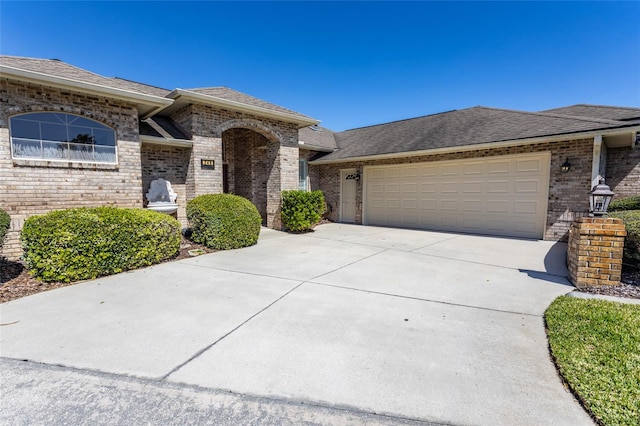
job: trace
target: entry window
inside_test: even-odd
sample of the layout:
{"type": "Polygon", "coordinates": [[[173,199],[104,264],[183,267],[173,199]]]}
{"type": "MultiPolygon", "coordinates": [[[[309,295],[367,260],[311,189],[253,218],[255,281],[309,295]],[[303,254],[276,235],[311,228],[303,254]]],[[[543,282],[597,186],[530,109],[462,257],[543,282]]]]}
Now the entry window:
{"type": "Polygon", "coordinates": [[[45,112],[37,112],[10,117],[10,128],[12,155],[14,159],[34,159],[52,161],[64,161],[102,163],[116,163],[116,139],[114,130],[96,121],[72,114],[45,112]]]}
{"type": "Polygon", "coordinates": [[[300,159],[299,162],[299,189],[305,191],[309,190],[308,179],[308,161],[305,159],[300,159]]]}

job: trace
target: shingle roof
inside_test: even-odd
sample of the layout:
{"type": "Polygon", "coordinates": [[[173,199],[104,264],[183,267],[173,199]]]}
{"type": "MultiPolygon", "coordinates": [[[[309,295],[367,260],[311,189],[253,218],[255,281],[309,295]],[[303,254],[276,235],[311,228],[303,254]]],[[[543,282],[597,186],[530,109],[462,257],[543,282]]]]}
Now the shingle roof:
{"type": "Polygon", "coordinates": [[[307,119],[311,119],[312,118],[299,113],[251,96],[226,87],[210,87],[206,88],[185,89],[185,90],[213,97],[258,107],[273,111],[275,111],[290,114],[307,119]]]}
{"type": "Polygon", "coordinates": [[[443,148],[456,148],[491,143],[568,134],[596,130],[630,126],[633,123],[592,118],[583,118],[564,116],[554,114],[536,113],[499,109],[479,106],[475,107],[350,130],[334,134],[339,149],[323,157],[321,161],[328,161],[397,153],[406,153],[443,148]]]}
{"type": "Polygon", "coordinates": [[[82,82],[96,84],[107,87],[162,97],[166,96],[169,92],[168,90],[124,79],[105,77],[71,65],[56,59],[43,59],[0,55],[0,62],[2,65],[28,71],[31,71],[82,82]]]}
{"type": "Polygon", "coordinates": [[[582,117],[586,117],[606,119],[625,121],[636,120],[640,121],[640,108],[623,107],[580,104],[547,110],[540,112],[582,117]]]}
{"type": "Polygon", "coordinates": [[[302,143],[301,147],[309,149],[318,148],[316,149],[332,151],[338,148],[335,141],[334,132],[326,128],[317,125],[299,129],[298,134],[298,140],[302,143]]]}

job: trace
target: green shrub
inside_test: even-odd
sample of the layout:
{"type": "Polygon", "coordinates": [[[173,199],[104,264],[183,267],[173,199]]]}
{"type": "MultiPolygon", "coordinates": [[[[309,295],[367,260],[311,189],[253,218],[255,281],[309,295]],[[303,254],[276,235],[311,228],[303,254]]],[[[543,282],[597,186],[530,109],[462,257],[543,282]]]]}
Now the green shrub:
{"type": "Polygon", "coordinates": [[[21,241],[24,252],[24,260],[32,275],[44,281],[57,281],[68,282],[95,278],[158,263],[178,255],[181,239],[179,222],[170,216],[149,210],[108,207],[80,208],[54,211],[44,215],[32,216],[25,221],[21,234],[21,241]]]}
{"type": "Polygon", "coordinates": [[[640,267],[640,210],[631,210],[627,211],[621,211],[609,213],[609,217],[621,218],[624,222],[627,233],[625,240],[624,255],[624,262],[639,269],[640,267]]]}
{"type": "Polygon", "coordinates": [[[631,196],[613,200],[610,204],[608,208],[609,212],[619,211],[636,210],[640,210],[640,195],[636,196],[631,196]]]}
{"type": "Polygon", "coordinates": [[[9,228],[10,224],[10,216],[4,210],[0,209],[0,247],[2,247],[4,239],[5,236],[9,228]]]}
{"type": "Polygon", "coordinates": [[[295,232],[307,231],[314,225],[320,221],[325,208],[325,202],[323,192],[318,190],[310,192],[300,190],[282,191],[282,201],[281,216],[283,223],[288,230],[295,232]]]}
{"type": "Polygon", "coordinates": [[[242,197],[230,194],[209,194],[196,197],[187,203],[187,217],[190,223],[192,231],[191,239],[210,248],[221,250],[234,249],[253,245],[257,243],[260,231],[262,220],[257,208],[248,200],[242,197]]]}

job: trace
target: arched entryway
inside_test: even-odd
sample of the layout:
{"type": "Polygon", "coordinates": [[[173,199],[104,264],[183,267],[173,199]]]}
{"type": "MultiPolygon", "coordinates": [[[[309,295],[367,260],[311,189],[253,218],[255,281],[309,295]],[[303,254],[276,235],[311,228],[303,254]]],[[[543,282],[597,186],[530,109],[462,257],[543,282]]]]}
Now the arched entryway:
{"type": "Polygon", "coordinates": [[[269,177],[269,169],[267,151],[269,145],[274,143],[265,136],[251,129],[243,128],[233,128],[222,132],[223,153],[223,188],[226,192],[238,195],[250,200],[255,204],[263,219],[262,223],[266,225],[267,215],[267,184],[269,177]]]}

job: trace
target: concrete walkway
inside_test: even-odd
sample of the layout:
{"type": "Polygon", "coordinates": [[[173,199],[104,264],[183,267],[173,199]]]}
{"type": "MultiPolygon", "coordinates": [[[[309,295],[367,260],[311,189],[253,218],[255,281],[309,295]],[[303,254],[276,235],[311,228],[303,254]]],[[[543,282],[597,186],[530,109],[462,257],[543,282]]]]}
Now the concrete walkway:
{"type": "MultiPolygon", "coordinates": [[[[566,244],[559,243],[335,224],[327,224],[306,235],[292,235],[264,229],[256,246],[173,262],[35,295],[0,305],[0,342],[3,372],[13,372],[11,384],[3,384],[3,395],[23,388],[40,376],[44,390],[53,387],[55,374],[66,371],[80,382],[86,378],[95,386],[95,376],[130,389],[130,381],[141,380],[148,399],[154,386],[169,386],[173,392],[229,392],[239,398],[265,398],[280,407],[252,423],[382,424],[417,421],[461,425],[572,425],[593,424],[573,397],[564,388],[549,358],[542,314],[553,299],[574,289],[567,283],[564,262],[566,244]],[[303,402],[308,408],[307,417],[286,410],[303,402]],[[22,365],[33,367],[30,374],[17,373],[22,365]],[[60,366],[53,371],[33,363],[60,366]],[[9,359],[32,361],[20,365],[9,359]]],[[[2,411],[14,423],[26,415],[3,398],[2,411]]],[[[224,424],[251,424],[250,418],[227,414],[224,424]]]]}

